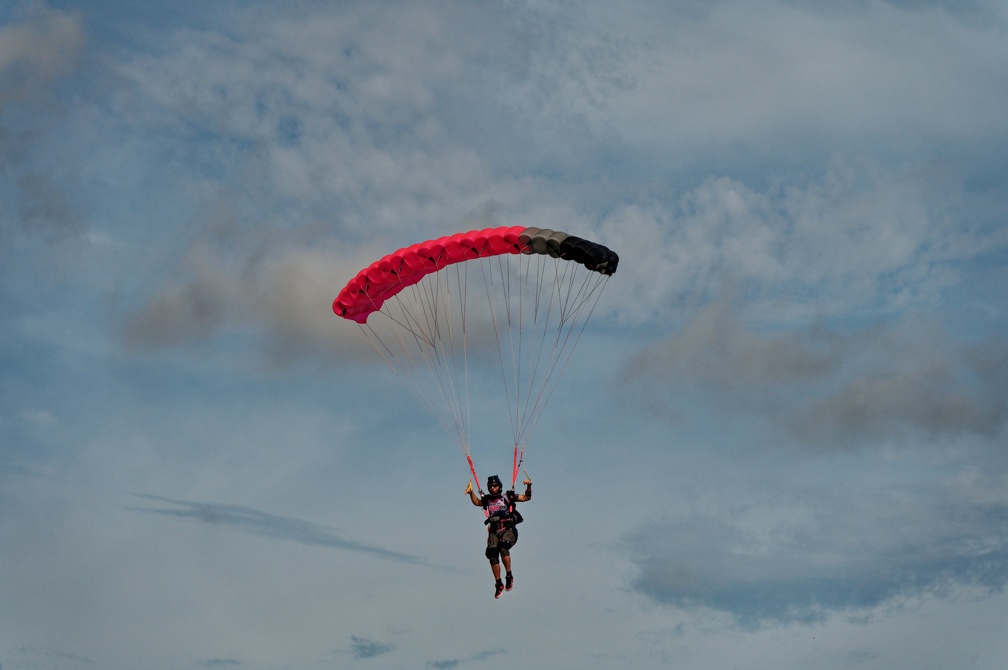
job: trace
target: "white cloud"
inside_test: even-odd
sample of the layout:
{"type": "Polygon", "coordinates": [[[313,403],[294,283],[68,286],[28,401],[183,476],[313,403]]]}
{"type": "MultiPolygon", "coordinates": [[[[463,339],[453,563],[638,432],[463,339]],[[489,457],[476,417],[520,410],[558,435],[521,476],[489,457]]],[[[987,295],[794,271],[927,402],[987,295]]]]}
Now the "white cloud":
{"type": "Polygon", "coordinates": [[[604,111],[588,114],[598,125],[614,129],[621,138],[637,146],[656,144],[670,151],[715,146],[723,150],[734,144],[772,153],[801,150],[803,143],[834,143],[839,139],[865,150],[874,146],[918,156],[914,146],[925,137],[943,137],[950,141],[975,141],[1001,125],[993,110],[1004,106],[1003,93],[984,85],[985,76],[1004,68],[1003,11],[992,8],[998,19],[988,22],[962,22],[942,11],[919,10],[878,2],[841,10],[816,3],[721,2],[697,12],[680,12],[670,7],[660,11],[641,2],[638,12],[621,12],[620,19],[604,13],[612,32],[634,35],[647,46],[634,62],[634,87],[613,92],[604,111]]]}
{"type": "Polygon", "coordinates": [[[838,163],[818,182],[773,187],[764,191],[727,177],[711,177],[672,202],[644,207],[634,203],[612,213],[602,226],[622,260],[617,286],[629,298],[618,308],[634,321],[659,315],[672,319],[682,308],[712,300],[729,286],[747,303],[746,316],[756,322],[772,323],[826,316],[830,318],[933,307],[944,292],[958,282],[956,263],[969,256],[957,250],[977,243],[989,251],[1004,246],[999,234],[983,233],[981,223],[951,226],[945,217],[930,210],[926,181],[885,175],[867,165],[838,163]]]}

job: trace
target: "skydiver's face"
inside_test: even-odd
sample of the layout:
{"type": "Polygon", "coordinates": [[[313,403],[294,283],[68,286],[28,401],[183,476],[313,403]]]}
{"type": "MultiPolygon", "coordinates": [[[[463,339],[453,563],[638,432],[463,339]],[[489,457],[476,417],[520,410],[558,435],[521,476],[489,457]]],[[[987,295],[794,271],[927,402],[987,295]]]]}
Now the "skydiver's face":
{"type": "Polygon", "coordinates": [[[489,486],[489,490],[491,494],[496,495],[501,494],[502,486],[496,483],[489,486]]]}

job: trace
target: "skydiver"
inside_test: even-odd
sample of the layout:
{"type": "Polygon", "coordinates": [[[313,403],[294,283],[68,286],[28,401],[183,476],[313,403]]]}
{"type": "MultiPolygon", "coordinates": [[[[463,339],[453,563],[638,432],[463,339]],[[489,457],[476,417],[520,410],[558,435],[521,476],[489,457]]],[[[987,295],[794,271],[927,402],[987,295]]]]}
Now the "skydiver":
{"type": "Polygon", "coordinates": [[[524,520],[516,508],[516,503],[532,500],[531,480],[527,476],[523,483],[526,487],[524,494],[516,494],[513,489],[503,493],[501,479],[496,475],[490,476],[487,481],[488,494],[479,496],[473,491],[471,479],[465,491],[469,496],[473,505],[481,507],[489,514],[486,523],[488,530],[487,548],[485,553],[490,563],[495,580],[495,598],[500,598],[503,592],[512,590],[514,581],[511,566],[510,549],[516,544],[518,536],[516,525],[524,520]],[[500,566],[502,560],[506,571],[505,582],[501,581],[500,566]]]}

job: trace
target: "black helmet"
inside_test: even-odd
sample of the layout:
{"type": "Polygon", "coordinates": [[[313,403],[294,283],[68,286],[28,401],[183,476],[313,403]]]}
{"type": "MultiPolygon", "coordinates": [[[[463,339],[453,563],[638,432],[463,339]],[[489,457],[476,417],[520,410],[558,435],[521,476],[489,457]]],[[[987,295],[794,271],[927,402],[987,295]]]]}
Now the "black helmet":
{"type": "Polygon", "coordinates": [[[503,487],[502,482],[498,475],[493,475],[489,477],[488,476],[487,485],[488,490],[494,486],[496,486],[502,489],[503,487]]]}

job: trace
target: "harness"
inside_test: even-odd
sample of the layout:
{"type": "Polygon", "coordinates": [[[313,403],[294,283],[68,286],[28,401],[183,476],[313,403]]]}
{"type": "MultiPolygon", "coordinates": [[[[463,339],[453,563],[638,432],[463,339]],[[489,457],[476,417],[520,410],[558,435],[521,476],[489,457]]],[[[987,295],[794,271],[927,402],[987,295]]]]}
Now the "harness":
{"type": "Polygon", "coordinates": [[[488,496],[484,501],[483,508],[488,511],[489,515],[484,524],[488,526],[489,531],[500,535],[508,529],[511,529],[523,521],[523,516],[516,510],[517,496],[513,490],[492,498],[488,496]],[[504,506],[489,513],[489,507],[499,499],[504,500],[504,506]]]}

